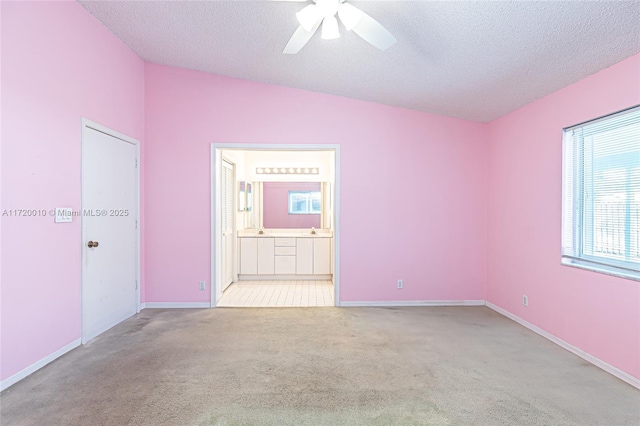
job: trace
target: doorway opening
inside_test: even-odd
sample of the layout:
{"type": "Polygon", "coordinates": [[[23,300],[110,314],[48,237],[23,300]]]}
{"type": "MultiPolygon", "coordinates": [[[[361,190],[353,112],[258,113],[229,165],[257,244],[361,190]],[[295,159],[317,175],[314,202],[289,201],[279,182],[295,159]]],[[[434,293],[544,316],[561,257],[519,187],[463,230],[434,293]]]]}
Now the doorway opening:
{"type": "Polygon", "coordinates": [[[305,306],[339,306],[340,200],[339,145],[299,145],[211,144],[211,151],[211,284],[211,307],[282,307],[305,306]],[[229,185],[228,174],[229,164],[233,169],[233,185],[229,185]]]}

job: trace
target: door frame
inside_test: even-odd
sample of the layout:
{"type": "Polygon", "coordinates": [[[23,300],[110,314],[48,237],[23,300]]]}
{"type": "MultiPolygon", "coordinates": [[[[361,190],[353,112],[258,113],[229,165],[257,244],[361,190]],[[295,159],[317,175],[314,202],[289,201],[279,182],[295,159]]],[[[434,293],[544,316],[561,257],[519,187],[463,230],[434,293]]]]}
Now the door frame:
{"type": "Polygon", "coordinates": [[[215,308],[218,301],[218,289],[222,280],[220,264],[221,260],[219,255],[221,239],[217,237],[220,233],[221,221],[217,208],[220,204],[220,185],[221,177],[220,173],[223,150],[229,150],[240,151],[244,150],[261,151],[330,151],[334,152],[335,187],[334,191],[334,232],[333,236],[334,248],[334,271],[333,275],[334,289],[334,298],[335,306],[340,306],[340,145],[336,144],[262,144],[232,143],[210,143],[210,162],[211,172],[210,176],[211,192],[211,244],[210,307],[215,308]]]}
{"type": "Polygon", "coordinates": [[[141,303],[141,273],[140,262],[141,256],[140,207],[140,144],[138,140],[82,117],[81,121],[82,125],[81,130],[81,150],[82,154],[81,159],[81,206],[78,215],[80,219],[81,229],[81,239],[80,243],[81,255],[81,275],[80,304],[81,333],[82,343],[84,344],[88,341],[84,333],[84,302],[83,295],[85,283],[85,270],[86,252],[84,244],[87,238],[86,223],[83,219],[83,212],[85,208],[84,199],[84,189],[83,172],[85,168],[85,143],[87,143],[87,131],[94,130],[115,138],[127,143],[134,145],[136,158],[135,187],[135,194],[136,198],[135,205],[135,217],[136,225],[135,240],[136,246],[135,250],[136,256],[135,264],[136,270],[136,313],[140,313],[141,303]]]}
{"type": "Polygon", "coordinates": [[[232,249],[230,254],[232,255],[231,269],[232,283],[237,280],[237,260],[238,256],[235,254],[238,252],[237,239],[237,216],[238,202],[236,182],[237,167],[236,163],[233,159],[223,156],[221,159],[220,165],[222,166],[222,162],[226,162],[232,165],[232,178],[234,183],[232,193],[232,249]]]}

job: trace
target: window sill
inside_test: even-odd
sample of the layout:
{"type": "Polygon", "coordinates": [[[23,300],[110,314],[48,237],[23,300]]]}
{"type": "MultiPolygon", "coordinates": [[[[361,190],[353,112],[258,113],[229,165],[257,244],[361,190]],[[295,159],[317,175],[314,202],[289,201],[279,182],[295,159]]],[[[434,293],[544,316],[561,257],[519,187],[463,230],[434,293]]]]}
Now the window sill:
{"type": "Polygon", "coordinates": [[[623,271],[619,269],[612,267],[611,268],[601,265],[595,265],[588,262],[584,262],[574,259],[568,259],[564,258],[560,261],[562,265],[595,272],[603,274],[636,281],[640,281],[640,273],[635,273],[631,271],[623,271]]]}

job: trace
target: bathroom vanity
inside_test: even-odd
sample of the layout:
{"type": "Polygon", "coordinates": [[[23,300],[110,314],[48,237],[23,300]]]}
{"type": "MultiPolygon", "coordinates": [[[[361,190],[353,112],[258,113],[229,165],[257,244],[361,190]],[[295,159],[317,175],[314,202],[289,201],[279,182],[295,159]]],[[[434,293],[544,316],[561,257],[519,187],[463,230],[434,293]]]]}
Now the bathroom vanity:
{"type": "Polygon", "coordinates": [[[239,280],[249,280],[288,279],[299,280],[310,279],[315,280],[328,279],[332,278],[332,233],[324,231],[314,234],[310,232],[266,231],[263,235],[252,229],[252,231],[242,231],[238,233],[240,257],[239,272],[239,280]]]}

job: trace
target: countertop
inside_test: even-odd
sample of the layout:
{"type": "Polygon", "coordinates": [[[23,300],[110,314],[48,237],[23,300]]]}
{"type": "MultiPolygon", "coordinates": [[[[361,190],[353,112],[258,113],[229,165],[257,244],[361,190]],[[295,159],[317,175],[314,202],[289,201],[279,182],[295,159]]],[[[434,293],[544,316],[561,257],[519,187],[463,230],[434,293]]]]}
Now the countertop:
{"type": "Polygon", "coordinates": [[[326,230],[318,230],[316,234],[311,234],[311,230],[301,231],[271,230],[265,230],[263,234],[259,234],[257,230],[244,230],[238,232],[238,237],[241,238],[255,237],[262,238],[330,238],[333,236],[331,232],[326,230]]]}

